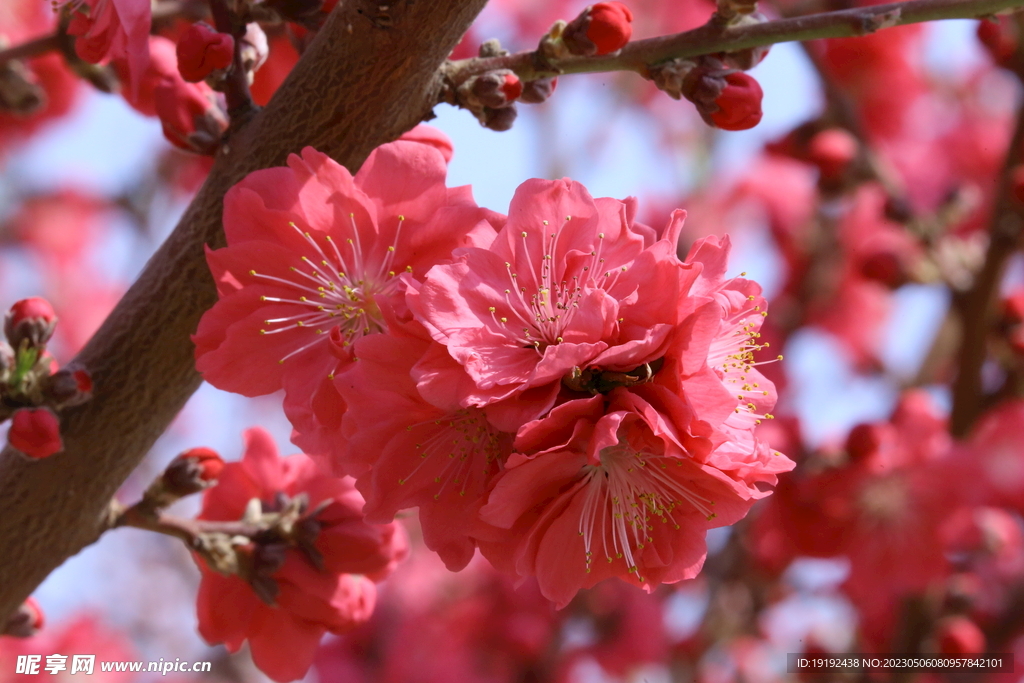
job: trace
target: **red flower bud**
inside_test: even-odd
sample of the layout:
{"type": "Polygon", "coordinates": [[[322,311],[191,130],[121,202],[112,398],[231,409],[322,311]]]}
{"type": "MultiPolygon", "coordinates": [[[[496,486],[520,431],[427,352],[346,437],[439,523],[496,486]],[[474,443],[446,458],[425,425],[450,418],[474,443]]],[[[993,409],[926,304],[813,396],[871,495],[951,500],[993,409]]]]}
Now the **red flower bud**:
{"type": "Polygon", "coordinates": [[[495,70],[483,74],[468,81],[464,87],[468,89],[467,103],[471,108],[484,107],[497,109],[509,106],[522,94],[523,86],[519,78],[512,72],[508,70],[495,70]]]}
{"type": "Polygon", "coordinates": [[[995,62],[1002,66],[1007,66],[1018,48],[1018,38],[1012,24],[1012,19],[1008,17],[996,17],[995,20],[981,20],[977,29],[977,37],[990,54],[995,62]]]}
{"type": "Polygon", "coordinates": [[[563,31],[562,38],[570,53],[583,56],[602,55],[617,51],[628,43],[632,34],[631,22],[633,18],[630,10],[622,2],[601,2],[587,8],[567,25],[563,31]]]}
{"type": "Polygon", "coordinates": [[[891,439],[891,428],[888,424],[863,423],[856,426],[849,432],[846,443],[846,451],[851,462],[863,462],[878,455],[884,449],[891,439]]]}
{"type": "Polygon", "coordinates": [[[714,101],[719,111],[711,112],[707,117],[714,126],[724,130],[734,131],[750,129],[760,122],[763,114],[761,107],[763,92],[759,84],[754,78],[743,72],[732,72],[724,76],[726,86],[714,101]]]}
{"type": "Polygon", "coordinates": [[[597,46],[597,55],[607,54],[619,50],[629,42],[632,34],[631,22],[633,18],[629,9],[620,2],[600,2],[590,8],[590,24],[586,32],[587,38],[597,46]]]}
{"type": "Polygon", "coordinates": [[[234,55],[234,40],[231,35],[219,32],[203,22],[198,22],[191,25],[179,38],[176,51],[179,71],[182,77],[189,82],[200,82],[215,71],[225,69],[231,65],[234,55]]]}
{"type": "Polygon", "coordinates": [[[43,628],[45,621],[42,609],[34,598],[29,597],[8,620],[0,631],[0,635],[24,638],[32,637],[43,628]]]}
{"type": "Polygon", "coordinates": [[[21,609],[31,614],[29,624],[34,632],[41,631],[45,624],[45,617],[42,608],[34,598],[28,597],[22,605],[21,609]]]}
{"type": "Polygon", "coordinates": [[[63,444],[60,434],[60,427],[58,417],[46,407],[18,409],[13,415],[8,435],[8,442],[15,449],[30,457],[39,459],[47,457],[63,450],[63,444]]]}
{"type": "Polygon", "coordinates": [[[501,132],[510,130],[517,116],[517,109],[514,104],[497,109],[485,107],[478,117],[484,127],[496,131],[501,132]]]}
{"type": "Polygon", "coordinates": [[[1003,300],[1003,314],[1005,319],[1012,324],[1018,324],[1024,322],[1024,287],[1014,291],[1003,300]]]}
{"type": "Polygon", "coordinates": [[[810,140],[808,148],[808,160],[818,167],[823,180],[830,181],[836,181],[842,178],[846,171],[857,155],[859,146],[855,137],[847,131],[839,128],[833,128],[819,132],[810,140]]]}
{"type": "Polygon", "coordinates": [[[79,369],[74,371],[64,368],[52,373],[44,393],[51,404],[61,406],[81,404],[90,398],[92,390],[92,382],[91,377],[87,371],[79,369]]]}
{"type": "Polygon", "coordinates": [[[27,340],[30,346],[41,348],[45,345],[52,335],[55,328],[57,318],[53,309],[47,300],[39,297],[32,297],[16,302],[7,313],[5,321],[4,330],[6,336],[11,345],[15,350],[19,349],[23,341],[27,340]]]}
{"type": "Polygon", "coordinates": [[[220,139],[229,124],[227,116],[220,106],[213,90],[204,83],[187,83],[177,80],[168,80],[154,90],[154,100],[156,112],[160,119],[165,137],[178,148],[202,154],[211,154],[219,147],[220,139]]]}
{"type": "Polygon", "coordinates": [[[523,84],[515,73],[510,73],[505,75],[504,83],[499,87],[508,101],[513,101],[519,98],[523,91],[523,84]]]}
{"type": "Polygon", "coordinates": [[[179,497],[198,492],[216,483],[224,467],[225,463],[217,453],[211,449],[203,447],[198,447],[186,451],[178,455],[167,467],[162,478],[162,490],[173,497],[179,497]]]}
{"type": "Polygon", "coordinates": [[[1002,303],[1002,322],[1010,346],[1019,353],[1024,353],[1024,316],[1024,288],[1018,288],[1004,299],[1002,303]]]}
{"type": "Polygon", "coordinates": [[[986,648],[985,636],[978,626],[969,618],[964,616],[952,616],[941,620],[936,630],[936,637],[938,648],[942,654],[957,655],[979,654],[985,652],[986,648]]]}
{"type": "Polygon", "coordinates": [[[84,394],[91,394],[93,386],[91,375],[85,370],[80,369],[73,372],[73,376],[75,380],[78,391],[84,394]]]}

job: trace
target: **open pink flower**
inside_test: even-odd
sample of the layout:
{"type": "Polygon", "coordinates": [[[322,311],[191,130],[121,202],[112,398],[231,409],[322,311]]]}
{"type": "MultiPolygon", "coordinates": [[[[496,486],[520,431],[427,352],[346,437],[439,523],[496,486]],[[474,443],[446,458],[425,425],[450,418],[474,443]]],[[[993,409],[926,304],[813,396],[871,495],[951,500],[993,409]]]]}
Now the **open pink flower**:
{"type": "MultiPolygon", "coordinates": [[[[636,200],[593,199],[582,185],[571,180],[550,181],[535,179],[522,183],[511,202],[508,221],[489,248],[470,248],[460,251],[454,264],[434,266],[418,291],[410,291],[409,303],[416,316],[476,384],[460,398],[463,406],[483,406],[533,388],[537,394],[510,422],[517,425],[541,415],[552,406],[563,379],[575,369],[593,367],[608,371],[629,371],[660,356],[672,326],[680,320],[686,281],[693,278],[673,253],[684,213],[675,213],[663,239],[655,243],[655,231],[635,223],[636,200]]],[[[431,391],[430,384],[459,382],[456,376],[426,359],[413,370],[422,391],[431,391]]]]}
{"type": "Polygon", "coordinates": [[[330,502],[316,517],[318,529],[312,544],[322,561],[322,568],[317,570],[307,553],[288,547],[283,565],[270,576],[278,588],[273,608],[262,601],[242,578],[217,574],[203,565],[197,604],[200,632],[209,643],[224,643],[230,651],[236,651],[248,639],[254,660],[258,667],[277,682],[301,678],[309,668],[324,632],[343,633],[366,621],[372,613],[376,593],[372,579],[382,579],[406,553],[405,535],[396,524],[381,526],[364,524],[361,512],[363,502],[350,479],[326,478],[310,457],[300,454],[280,459],[270,435],[258,428],[246,432],[246,452],[241,462],[225,464],[217,485],[205,492],[200,519],[223,521],[241,520],[250,499],[259,499],[265,509],[273,509],[283,495],[288,498],[308,494],[310,510],[326,501],[330,502]]]}
{"type": "Polygon", "coordinates": [[[580,590],[607,578],[617,577],[650,590],[659,583],[669,583],[697,576],[706,555],[705,534],[709,528],[731,524],[743,517],[754,500],[767,494],[753,485],[738,480],[709,463],[690,456],[664,412],[666,406],[652,405],[624,388],[617,388],[608,395],[572,401],[555,408],[548,417],[523,427],[504,471],[498,478],[480,515],[487,523],[510,530],[507,540],[480,544],[486,556],[500,567],[513,567],[521,576],[536,575],[543,594],[562,608],[580,590]]]}
{"type": "Polygon", "coordinates": [[[149,60],[149,36],[152,17],[150,0],[71,0],[67,3],[75,10],[68,28],[69,35],[76,36],[75,49],[79,57],[91,63],[101,63],[111,59],[126,58],[129,69],[132,92],[136,92],[149,60]]]}
{"type": "MultiPolygon", "coordinates": [[[[436,406],[426,401],[418,392],[409,370],[430,349],[446,358],[443,348],[428,339],[382,335],[356,342],[357,362],[335,378],[335,384],[350,408],[343,419],[348,446],[347,456],[333,459],[336,470],[359,473],[358,487],[367,499],[365,513],[369,522],[390,522],[399,510],[418,506],[425,545],[439,554],[450,570],[459,571],[472,559],[476,546],[474,536],[481,532],[478,514],[488,487],[511,451],[513,434],[503,432],[490,424],[483,409],[459,406],[454,386],[447,397],[435,396],[436,406]]],[[[449,357],[447,361],[459,371],[459,366],[449,357]]]]}
{"type": "Polygon", "coordinates": [[[252,397],[286,388],[285,409],[298,431],[296,442],[310,453],[326,453],[334,447],[333,431],[338,427],[344,407],[329,378],[351,361],[351,343],[362,336],[382,332],[407,317],[404,298],[406,283],[424,275],[430,267],[449,258],[455,247],[487,245],[495,233],[487,218],[501,218],[475,205],[468,187],[449,189],[445,186],[446,167],[443,155],[431,145],[399,140],[376,149],[355,176],[325,155],[310,148],[288,159],[288,166],[256,171],[230,190],[225,199],[225,230],[228,247],[207,253],[221,299],[203,318],[195,336],[197,367],[207,381],[220,388],[252,397]]]}

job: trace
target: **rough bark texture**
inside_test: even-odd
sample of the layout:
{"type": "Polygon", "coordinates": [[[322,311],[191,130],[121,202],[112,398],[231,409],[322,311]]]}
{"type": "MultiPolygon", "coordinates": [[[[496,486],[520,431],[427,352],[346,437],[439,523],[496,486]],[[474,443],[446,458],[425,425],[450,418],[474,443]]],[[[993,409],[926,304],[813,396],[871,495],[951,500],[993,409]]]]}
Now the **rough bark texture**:
{"type": "Polygon", "coordinates": [[[215,288],[205,265],[203,244],[222,245],[221,214],[224,191],[252,170],[283,164],[288,154],[311,144],[355,171],[374,147],[391,140],[417,123],[438,99],[437,69],[487,0],[395,0],[389,6],[378,0],[344,0],[266,109],[235,133],[218,159],[208,179],[175,230],[77,359],[93,374],[95,392],[92,401],[61,415],[65,452],[34,462],[7,448],[0,456],[0,615],[10,614],[57,565],[96,539],[107,502],[199,385],[190,338],[201,316],[215,301],[215,288]]]}

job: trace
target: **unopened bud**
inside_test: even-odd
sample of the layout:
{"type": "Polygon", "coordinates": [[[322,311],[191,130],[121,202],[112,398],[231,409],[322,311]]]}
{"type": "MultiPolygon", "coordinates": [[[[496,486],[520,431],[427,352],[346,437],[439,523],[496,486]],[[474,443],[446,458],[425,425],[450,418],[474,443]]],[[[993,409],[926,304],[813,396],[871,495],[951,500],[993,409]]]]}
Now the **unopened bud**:
{"type": "Polygon", "coordinates": [[[554,92],[557,86],[557,77],[552,77],[548,78],[543,78],[525,82],[519,100],[525,103],[540,104],[547,100],[554,92]]]}
{"type": "Polygon", "coordinates": [[[91,377],[87,371],[81,369],[77,370],[61,369],[51,375],[46,390],[46,396],[55,404],[61,406],[78,405],[91,398],[92,386],[91,377]]]}
{"type": "Polygon", "coordinates": [[[58,418],[53,412],[43,406],[38,408],[23,408],[16,411],[11,420],[11,424],[8,434],[8,443],[14,448],[30,458],[40,459],[50,456],[63,450],[63,444],[60,434],[60,427],[58,418]]]}
{"type": "Polygon", "coordinates": [[[182,149],[202,154],[213,154],[219,146],[221,138],[230,123],[213,90],[204,83],[186,83],[182,81],[168,80],[154,90],[154,100],[156,112],[160,119],[165,137],[173,144],[182,149]]]}
{"type": "Polygon", "coordinates": [[[224,462],[216,452],[208,448],[199,447],[188,450],[178,455],[166,468],[160,482],[161,489],[169,496],[177,498],[196,493],[216,483],[224,467],[224,462]]]}
{"type": "Polygon", "coordinates": [[[763,96],[763,90],[755,79],[743,72],[731,72],[724,75],[724,86],[713,101],[711,106],[696,100],[698,111],[706,122],[720,129],[732,131],[744,130],[755,127],[762,118],[761,104],[763,96]]]}
{"type": "Polygon", "coordinates": [[[676,100],[682,99],[684,87],[688,80],[689,75],[697,66],[695,61],[683,59],[676,59],[654,66],[649,69],[651,78],[657,87],[676,100]]]}
{"type": "Polygon", "coordinates": [[[579,15],[566,25],[562,33],[562,39],[571,54],[582,56],[604,55],[618,51],[629,42],[632,35],[632,12],[620,2],[600,2],[587,8],[579,15]]]}
{"type": "Polygon", "coordinates": [[[850,461],[856,463],[864,462],[877,456],[885,449],[892,439],[892,426],[884,423],[863,423],[857,425],[849,432],[846,443],[846,451],[850,461]]]}
{"type": "Polygon", "coordinates": [[[49,302],[39,297],[31,297],[17,302],[13,305],[6,315],[4,327],[5,334],[11,346],[17,351],[24,343],[33,348],[43,348],[53,334],[57,320],[55,312],[49,302]]]}
{"type": "Polygon", "coordinates": [[[43,611],[34,598],[29,597],[8,620],[5,626],[0,631],[0,635],[22,638],[32,637],[43,628],[45,621],[43,611]]]}
{"type": "Polygon", "coordinates": [[[231,35],[219,32],[204,22],[197,22],[188,27],[182,34],[177,43],[176,53],[179,72],[185,81],[194,83],[202,81],[215,72],[227,70],[231,66],[234,56],[234,40],[231,35]]]}
{"type": "Polygon", "coordinates": [[[986,640],[984,634],[974,621],[967,617],[958,615],[944,618],[938,624],[936,630],[936,639],[939,651],[943,654],[952,655],[965,655],[980,654],[986,652],[986,640]]]}
{"type": "Polygon", "coordinates": [[[845,175],[851,164],[858,154],[859,144],[856,138],[846,130],[838,128],[830,128],[815,134],[811,139],[808,145],[808,160],[818,167],[822,180],[831,183],[839,182],[845,175]]]}
{"type": "Polygon", "coordinates": [[[1003,316],[1006,321],[1012,324],[1017,324],[1024,323],[1024,288],[1019,288],[1006,297],[1002,302],[1003,316]]]}
{"type": "Polygon", "coordinates": [[[1002,317],[1001,322],[1006,338],[1012,349],[1018,353],[1024,353],[1024,288],[1018,288],[1006,297],[1002,303],[1002,317]]]}
{"type": "Polygon", "coordinates": [[[509,70],[502,69],[488,72],[472,78],[465,84],[463,92],[467,95],[467,104],[470,108],[485,107],[496,109],[507,107],[521,95],[523,90],[522,83],[516,74],[509,70]]]}
{"type": "Polygon", "coordinates": [[[1009,66],[1012,59],[1018,48],[1019,42],[1019,36],[1012,16],[999,16],[980,21],[977,30],[977,37],[996,63],[1001,66],[1009,66]]]}
{"type": "Polygon", "coordinates": [[[500,132],[507,131],[511,128],[517,116],[517,110],[514,104],[498,109],[484,108],[478,117],[484,127],[500,132]]]}

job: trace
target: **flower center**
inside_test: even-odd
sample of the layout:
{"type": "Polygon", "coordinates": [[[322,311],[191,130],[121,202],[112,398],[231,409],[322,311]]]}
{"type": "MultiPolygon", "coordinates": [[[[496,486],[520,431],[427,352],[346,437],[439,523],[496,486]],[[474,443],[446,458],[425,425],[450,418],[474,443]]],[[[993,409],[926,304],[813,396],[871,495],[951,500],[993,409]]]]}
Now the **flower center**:
{"type": "Polygon", "coordinates": [[[440,484],[433,496],[437,501],[449,486],[451,492],[464,497],[475,467],[481,470],[480,482],[484,482],[496,471],[503,453],[504,434],[491,426],[480,409],[473,408],[459,410],[445,417],[408,426],[408,431],[418,428],[426,429],[430,434],[423,441],[415,445],[420,461],[408,475],[398,480],[399,485],[405,485],[426,466],[435,471],[434,483],[440,484]]]}
{"type": "Polygon", "coordinates": [[[578,530],[584,538],[588,574],[597,545],[609,564],[616,559],[623,559],[629,571],[637,574],[637,578],[642,581],[635,558],[652,536],[655,518],[662,523],[671,524],[675,530],[680,529],[677,507],[686,504],[696,509],[710,521],[717,515],[711,510],[715,504],[666,471],[671,466],[683,466],[680,459],[638,451],[622,442],[616,446],[603,449],[600,454],[600,464],[583,466],[584,503],[578,530]]]}
{"type": "Polygon", "coordinates": [[[343,247],[348,254],[347,259],[329,234],[322,237],[326,244],[322,247],[310,233],[300,230],[294,223],[290,224],[304,239],[308,247],[308,253],[301,255],[302,267],[290,266],[291,278],[283,278],[250,270],[250,275],[257,279],[289,287],[296,293],[293,297],[260,296],[262,302],[296,305],[306,309],[296,314],[263,320],[266,327],[260,330],[260,335],[271,335],[302,328],[310,330],[316,338],[281,358],[281,363],[293,356],[326,340],[331,334],[342,347],[348,347],[359,337],[384,330],[386,325],[376,297],[391,295],[401,283],[393,269],[394,255],[404,217],[400,216],[394,244],[389,247],[376,270],[367,262],[354,221],[354,215],[350,214],[352,236],[343,247]]]}
{"type": "Polygon", "coordinates": [[[597,248],[591,251],[586,262],[572,273],[555,259],[561,228],[573,218],[567,215],[565,223],[548,233],[549,222],[543,220],[541,257],[539,265],[533,261],[526,231],[521,232],[524,260],[523,264],[534,277],[535,287],[529,288],[520,283],[519,273],[513,270],[513,264],[506,261],[505,266],[511,287],[504,290],[508,315],[498,316],[497,307],[490,307],[489,311],[497,324],[507,331],[511,342],[520,347],[534,347],[540,355],[549,345],[562,343],[564,330],[569,326],[579,307],[586,288],[606,288],[614,285],[620,273],[628,269],[624,266],[601,273],[606,260],[601,255],[604,233],[598,233],[597,248]],[[512,329],[521,323],[521,334],[512,329]]]}

